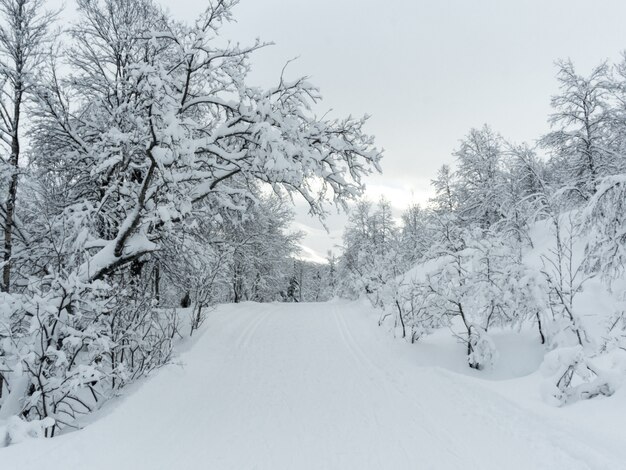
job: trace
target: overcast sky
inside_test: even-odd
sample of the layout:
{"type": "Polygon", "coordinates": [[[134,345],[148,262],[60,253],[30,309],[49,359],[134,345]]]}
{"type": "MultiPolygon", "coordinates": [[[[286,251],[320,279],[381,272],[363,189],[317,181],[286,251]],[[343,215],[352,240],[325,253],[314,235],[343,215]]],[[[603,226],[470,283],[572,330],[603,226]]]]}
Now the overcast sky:
{"type": "MultiPolygon", "coordinates": [[[[299,60],[288,69],[293,76],[310,75],[325,97],[324,108],[332,108],[337,115],[372,115],[367,130],[376,136],[378,145],[384,148],[383,174],[368,179],[368,194],[373,200],[384,194],[399,211],[411,201],[425,202],[430,194],[429,182],[440,165],[453,160],[451,152],[470,128],[488,123],[505,137],[514,141],[532,141],[547,130],[550,96],[557,91],[554,60],[570,57],[584,73],[604,59],[617,59],[626,46],[626,0],[447,0],[242,0],[235,10],[237,24],[227,27],[226,34],[243,43],[251,42],[257,37],[277,44],[256,54],[251,80],[258,85],[274,85],[286,60],[298,56],[299,60]]],[[[298,212],[298,227],[309,231],[305,245],[323,256],[340,238],[344,217],[334,217],[329,220],[331,235],[327,235],[320,224],[298,212]]],[[[160,0],[177,18],[192,20],[207,4],[202,0],[160,0]]]]}

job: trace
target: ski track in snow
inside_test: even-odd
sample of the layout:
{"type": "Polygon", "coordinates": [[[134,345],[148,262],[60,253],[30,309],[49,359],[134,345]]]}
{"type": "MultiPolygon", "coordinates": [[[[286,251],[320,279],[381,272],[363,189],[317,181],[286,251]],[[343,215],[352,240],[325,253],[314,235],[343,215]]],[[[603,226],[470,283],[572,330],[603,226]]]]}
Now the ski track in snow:
{"type": "Polygon", "coordinates": [[[335,302],[320,304],[246,304],[223,306],[211,313],[199,338],[180,357],[184,367],[173,365],[164,368],[115,405],[111,411],[84,429],[49,440],[33,440],[0,450],[1,469],[235,469],[239,470],[352,469],[496,469],[603,470],[626,469],[624,455],[616,455],[599,443],[592,446],[556,421],[521,407],[475,380],[443,369],[416,365],[411,359],[412,348],[391,339],[361,312],[361,303],[335,302]]]}

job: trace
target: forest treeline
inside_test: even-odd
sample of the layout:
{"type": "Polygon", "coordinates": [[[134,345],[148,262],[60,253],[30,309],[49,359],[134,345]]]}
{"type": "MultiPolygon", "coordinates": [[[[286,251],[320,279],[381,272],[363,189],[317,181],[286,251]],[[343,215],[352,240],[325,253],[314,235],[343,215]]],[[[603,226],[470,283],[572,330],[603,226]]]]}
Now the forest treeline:
{"type": "Polygon", "coordinates": [[[544,397],[559,405],[576,399],[612,394],[626,375],[626,317],[624,313],[624,272],[626,232],[626,58],[617,64],[602,63],[587,75],[579,73],[571,61],[557,62],[559,93],[551,99],[550,132],[530,144],[512,144],[488,126],[469,130],[454,152],[455,165],[443,165],[432,181],[433,197],[426,206],[411,205],[396,222],[389,203],[361,201],[356,206],[344,235],[344,252],[339,264],[342,293],[356,297],[365,294],[381,312],[381,322],[391,322],[401,335],[414,342],[435,329],[447,327],[466,347],[468,366],[477,369],[489,368],[498,355],[489,331],[505,328],[535,328],[538,340],[546,346],[546,358],[541,370],[545,376],[544,397]]]}

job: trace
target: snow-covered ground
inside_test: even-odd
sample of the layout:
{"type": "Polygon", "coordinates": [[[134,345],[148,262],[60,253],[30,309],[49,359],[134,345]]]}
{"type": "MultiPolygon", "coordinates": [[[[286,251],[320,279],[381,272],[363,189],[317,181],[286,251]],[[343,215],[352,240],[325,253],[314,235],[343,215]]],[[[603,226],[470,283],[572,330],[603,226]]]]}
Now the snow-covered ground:
{"type": "Polygon", "coordinates": [[[0,469],[133,469],[265,469],[269,470],[292,469],[482,469],[626,469],[626,386],[611,398],[601,398],[556,409],[544,403],[539,395],[540,346],[532,332],[494,336],[502,355],[495,370],[485,373],[467,369],[463,347],[447,334],[434,334],[415,346],[396,340],[376,325],[376,314],[361,302],[336,301],[322,304],[246,304],[222,306],[211,314],[199,337],[180,348],[179,365],[171,364],[104,409],[94,422],[83,429],[52,439],[29,440],[0,450],[0,469]]]}

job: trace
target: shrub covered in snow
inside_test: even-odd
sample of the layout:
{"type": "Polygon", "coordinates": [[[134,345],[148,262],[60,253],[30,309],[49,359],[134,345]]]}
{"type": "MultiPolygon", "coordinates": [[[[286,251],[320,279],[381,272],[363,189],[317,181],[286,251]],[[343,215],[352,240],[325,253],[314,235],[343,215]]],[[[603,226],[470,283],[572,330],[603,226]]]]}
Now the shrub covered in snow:
{"type": "Polygon", "coordinates": [[[623,350],[621,353],[602,356],[589,357],[580,345],[567,348],[558,348],[546,354],[541,370],[544,380],[542,387],[542,395],[547,402],[558,406],[581,399],[586,399],[601,395],[610,397],[622,383],[626,372],[626,354],[623,350]]]}
{"type": "Polygon", "coordinates": [[[37,420],[25,421],[16,416],[12,416],[7,422],[3,430],[2,426],[0,426],[0,444],[6,446],[23,442],[24,440],[44,437],[45,432],[56,424],[53,418],[48,417],[41,420],[37,420]]]}

